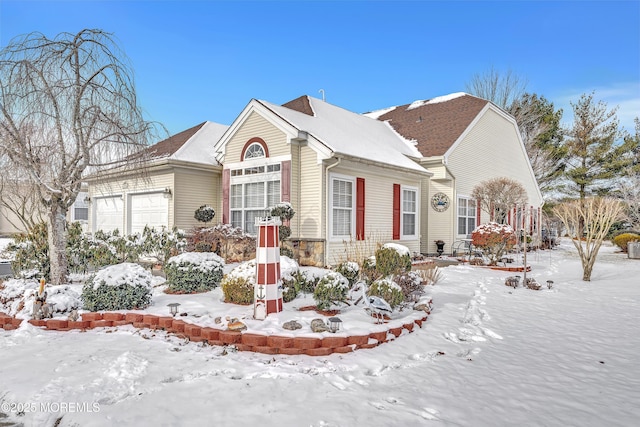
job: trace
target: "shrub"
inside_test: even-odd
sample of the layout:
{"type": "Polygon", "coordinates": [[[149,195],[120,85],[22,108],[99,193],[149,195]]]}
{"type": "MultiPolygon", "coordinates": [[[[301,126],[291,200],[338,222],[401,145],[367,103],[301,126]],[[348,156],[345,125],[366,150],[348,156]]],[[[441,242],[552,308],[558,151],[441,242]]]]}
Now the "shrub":
{"type": "Polygon", "coordinates": [[[282,221],[287,221],[292,219],[295,214],[295,212],[290,203],[285,202],[279,203],[272,207],[270,213],[271,217],[280,217],[282,221]]]}
{"type": "Polygon", "coordinates": [[[283,256],[281,260],[282,297],[284,302],[289,302],[296,298],[303,286],[306,280],[305,275],[301,273],[297,262],[289,257],[283,256]]]}
{"type": "Polygon", "coordinates": [[[198,244],[202,247],[207,243],[211,246],[211,250],[221,256],[228,262],[240,262],[248,260],[255,257],[256,244],[256,240],[255,236],[248,235],[242,229],[233,227],[229,224],[219,224],[214,227],[202,228],[194,228],[188,233],[187,238],[186,251],[195,251],[198,244]]]}
{"type": "Polygon", "coordinates": [[[207,205],[202,205],[195,211],[194,216],[195,219],[200,222],[207,223],[211,221],[215,216],[215,210],[211,207],[207,205]]]}
{"type": "Polygon", "coordinates": [[[405,247],[401,245],[388,243],[376,251],[375,258],[376,269],[381,275],[383,277],[396,274],[400,274],[411,270],[411,260],[410,251],[405,247]]]}
{"type": "Polygon", "coordinates": [[[339,264],[335,269],[335,271],[343,275],[349,282],[350,287],[355,283],[358,278],[360,271],[360,266],[355,262],[351,261],[347,261],[339,264]]]}
{"type": "Polygon", "coordinates": [[[510,249],[516,244],[517,240],[516,234],[511,226],[506,224],[500,224],[493,222],[478,226],[472,233],[472,244],[481,250],[485,256],[489,259],[489,265],[496,265],[504,253],[510,249]]]}
{"type": "Polygon", "coordinates": [[[377,296],[383,298],[391,307],[393,309],[399,305],[404,301],[404,295],[401,287],[389,278],[383,278],[373,282],[369,289],[367,294],[370,296],[377,296]]]}
{"type": "Polygon", "coordinates": [[[327,310],[334,304],[346,302],[349,286],[348,280],[338,272],[330,272],[321,278],[314,290],[314,298],[316,302],[316,307],[320,310],[327,310]]]}
{"type": "Polygon", "coordinates": [[[249,304],[253,303],[254,293],[254,285],[248,277],[236,276],[225,276],[222,281],[221,285],[225,299],[225,302],[239,304],[249,304]]]}
{"type": "Polygon", "coordinates": [[[442,274],[441,269],[434,265],[430,268],[417,270],[416,273],[420,276],[423,281],[425,285],[435,285],[442,278],[442,274]]]}
{"type": "Polygon", "coordinates": [[[164,226],[159,230],[145,226],[141,237],[142,251],[144,254],[153,258],[160,264],[164,264],[169,258],[176,255],[180,252],[185,249],[187,243],[184,232],[174,227],[171,231],[167,230],[164,226]]]}
{"type": "Polygon", "coordinates": [[[315,291],[315,289],[321,278],[322,277],[314,276],[310,271],[300,271],[296,274],[298,283],[300,284],[300,291],[307,294],[313,294],[315,291]]]}
{"type": "Polygon", "coordinates": [[[632,233],[622,233],[617,236],[613,239],[613,243],[617,246],[624,252],[626,253],[628,249],[628,243],[635,241],[640,241],[640,235],[632,233]]]}
{"type": "Polygon", "coordinates": [[[407,301],[411,300],[413,292],[422,292],[424,289],[425,282],[419,273],[411,271],[411,272],[404,273],[393,277],[393,282],[397,284],[400,288],[403,295],[403,300],[407,301]]]}
{"type": "Polygon", "coordinates": [[[47,227],[45,223],[41,223],[36,225],[26,233],[15,234],[13,243],[7,245],[7,252],[13,255],[11,263],[12,270],[17,273],[20,277],[26,278],[43,277],[48,279],[50,271],[47,227]]]}
{"type": "Polygon", "coordinates": [[[113,310],[124,310],[145,308],[151,303],[152,287],[151,283],[152,277],[151,273],[139,265],[132,263],[124,263],[103,268],[90,278],[83,287],[81,296],[85,309],[90,311],[113,310]]]}
{"type": "Polygon", "coordinates": [[[166,274],[167,282],[169,291],[175,293],[185,293],[206,292],[213,289],[219,285],[223,275],[224,260],[214,253],[208,252],[188,252],[170,258],[164,268],[166,274]]]}

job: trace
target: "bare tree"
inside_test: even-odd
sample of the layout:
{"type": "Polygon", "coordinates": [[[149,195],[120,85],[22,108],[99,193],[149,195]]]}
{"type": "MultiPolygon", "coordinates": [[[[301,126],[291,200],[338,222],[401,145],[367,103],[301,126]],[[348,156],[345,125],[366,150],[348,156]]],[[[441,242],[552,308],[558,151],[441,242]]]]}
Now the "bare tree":
{"type": "MultiPolygon", "coordinates": [[[[145,147],[152,136],[154,125],[144,120],[136,97],[132,70],[111,35],[100,30],[86,29],[76,34],[62,33],[51,40],[41,33],[33,33],[13,39],[0,53],[0,160],[26,175],[41,204],[46,208],[51,266],[50,281],[56,285],[66,281],[68,266],[66,254],[66,214],[79,192],[83,176],[86,172],[109,166],[123,165],[123,159],[145,147]]],[[[144,159],[129,157],[127,167],[140,167],[134,163],[144,159]]]]}
{"type": "Polygon", "coordinates": [[[466,86],[469,93],[492,102],[507,112],[509,107],[524,94],[528,82],[510,70],[501,73],[492,67],[487,72],[474,75],[471,80],[466,86]]]}
{"type": "Polygon", "coordinates": [[[507,213],[512,207],[526,204],[528,200],[527,192],[523,185],[512,179],[505,177],[500,177],[484,181],[478,184],[473,188],[471,196],[476,200],[482,210],[488,213],[493,221],[500,223],[505,223],[507,213]]]}
{"type": "Polygon", "coordinates": [[[622,218],[624,206],[620,200],[608,198],[595,197],[582,200],[576,200],[559,204],[553,210],[555,215],[562,221],[576,248],[581,259],[583,270],[583,281],[590,281],[592,272],[599,250],[613,223],[622,218]]]}

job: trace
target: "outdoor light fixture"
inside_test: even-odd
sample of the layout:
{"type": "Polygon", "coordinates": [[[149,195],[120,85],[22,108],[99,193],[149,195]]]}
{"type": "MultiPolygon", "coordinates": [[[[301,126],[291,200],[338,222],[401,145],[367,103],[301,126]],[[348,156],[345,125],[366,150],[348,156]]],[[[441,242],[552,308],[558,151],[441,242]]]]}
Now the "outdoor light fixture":
{"type": "Polygon", "coordinates": [[[340,318],[336,317],[332,317],[328,319],[330,331],[335,334],[340,328],[342,321],[340,318]]]}
{"type": "Polygon", "coordinates": [[[555,282],[551,280],[547,280],[547,282],[546,282],[549,290],[550,289],[551,289],[554,283],[555,282]]]}
{"type": "Polygon", "coordinates": [[[84,202],[87,204],[91,203],[91,198],[88,196],[87,195],[84,199],[84,202]]]}
{"type": "Polygon", "coordinates": [[[163,190],[163,194],[164,198],[168,199],[171,198],[172,192],[170,188],[168,187],[167,187],[163,190]]]}
{"type": "Polygon", "coordinates": [[[170,309],[170,313],[171,313],[174,318],[178,312],[178,306],[180,306],[180,303],[172,303],[168,304],[168,306],[170,309]]]}

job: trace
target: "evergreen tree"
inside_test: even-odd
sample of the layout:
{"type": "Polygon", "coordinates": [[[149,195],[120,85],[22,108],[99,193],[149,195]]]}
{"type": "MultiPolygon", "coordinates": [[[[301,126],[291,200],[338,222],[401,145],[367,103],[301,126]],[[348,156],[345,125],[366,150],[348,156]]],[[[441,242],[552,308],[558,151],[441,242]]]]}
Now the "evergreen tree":
{"type": "Polygon", "coordinates": [[[574,121],[571,127],[566,132],[565,147],[567,151],[566,163],[567,167],[565,175],[568,181],[566,192],[571,196],[575,196],[582,200],[589,196],[607,194],[611,189],[614,179],[632,165],[634,150],[637,150],[637,142],[630,138],[620,141],[622,135],[619,126],[619,122],[616,115],[616,108],[608,111],[606,103],[601,101],[595,102],[592,94],[583,94],[577,103],[571,103],[574,114],[574,121]]]}

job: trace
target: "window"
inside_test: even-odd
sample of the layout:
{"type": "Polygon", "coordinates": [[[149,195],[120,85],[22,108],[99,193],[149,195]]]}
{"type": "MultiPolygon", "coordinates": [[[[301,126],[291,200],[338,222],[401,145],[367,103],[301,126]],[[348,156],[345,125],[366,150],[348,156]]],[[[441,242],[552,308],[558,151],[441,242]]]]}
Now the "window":
{"type": "Polygon", "coordinates": [[[402,188],[402,236],[405,237],[416,236],[417,232],[417,190],[409,188],[402,188]]]}
{"type": "Polygon", "coordinates": [[[331,226],[330,224],[332,237],[346,237],[354,235],[354,199],[355,195],[353,178],[341,177],[332,177],[331,184],[331,226]]]}
{"type": "Polygon", "coordinates": [[[88,192],[79,192],[76,200],[73,205],[73,216],[72,221],[88,221],[88,212],[89,210],[87,202],[88,198],[88,192]]]}
{"type": "Polygon", "coordinates": [[[252,143],[246,150],[244,156],[244,160],[254,159],[258,158],[262,158],[265,157],[265,153],[264,149],[261,144],[257,143],[252,143]]]}
{"type": "Polygon", "coordinates": [[[470,235],[476,227],[476,200],[462,197],[458,197],[458,235],[470,235]]]}
{"type": "Polygon", "coordinates": [[[231,183],[229,194],[230,220],[233,227],[240,228],[251,234],[255,234],[257,231],[255,225],[255,219],[264,216],[266,210],[280,202],[280,179],[274,179],[272,175],[270,180],[263,174],[259,182],[251,182],[231,183]]]}

